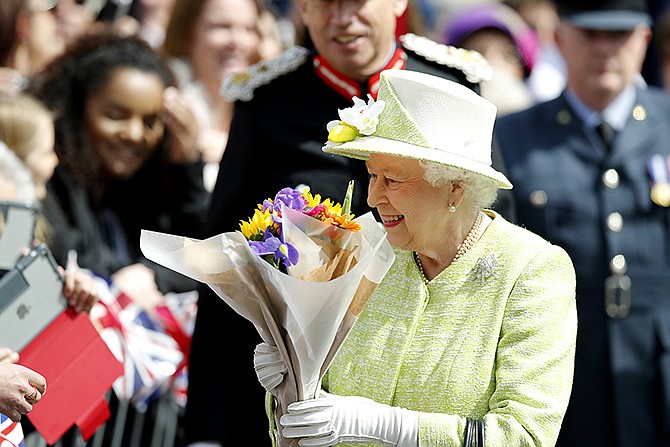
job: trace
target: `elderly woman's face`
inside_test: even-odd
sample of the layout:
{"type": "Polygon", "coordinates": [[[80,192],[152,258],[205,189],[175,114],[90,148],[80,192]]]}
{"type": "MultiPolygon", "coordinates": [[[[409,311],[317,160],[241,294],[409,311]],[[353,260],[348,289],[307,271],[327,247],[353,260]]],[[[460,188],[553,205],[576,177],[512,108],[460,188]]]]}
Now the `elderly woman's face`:
{"type": "Polygon", "coordinates": [[[424,179],[424,170],[417,160],[403,158],[386,155],[372,154],[366,164],[370,177],[368,196],[368,204],[377,209],[391,245],[399,248],[418,251],[433,241],[440,240],[434,236],[439,233],[446,227],[442,224],[449,219],[448,206],[450,188],[434,187],[424,179]]]}

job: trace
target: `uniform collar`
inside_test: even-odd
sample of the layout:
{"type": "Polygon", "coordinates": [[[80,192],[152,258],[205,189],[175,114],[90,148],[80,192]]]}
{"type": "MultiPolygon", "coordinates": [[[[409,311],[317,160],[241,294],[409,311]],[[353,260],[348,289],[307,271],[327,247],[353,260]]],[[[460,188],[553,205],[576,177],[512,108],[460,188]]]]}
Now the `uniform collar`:
{"type": "Polygon", "coordinates": [[[316,74],[331,88],[349,100],[355,96],[364,99],[369,93],[375,100],[379,89],[380,72],[387,69],[404,69],[406,65],[407,56],[403,49],[396,47],[391,52],[386,64],[366,81],[359,81],[348,77],[334,69],[323,57],[317,54],[313,58],[313,63],[316,74]]]}
{"type": "Polygon", "coordinates": [[[587,126],[594,127],[600,123],[601,119],[607,121],[617,132],[622,131],[626,124],[635,105],[637,97],[637,93],[635,85],[629,85],[600,113],[592,109],[579,99],[577,95],[570,89],[566,89],[566,99],[574,111],[587,126]]]}

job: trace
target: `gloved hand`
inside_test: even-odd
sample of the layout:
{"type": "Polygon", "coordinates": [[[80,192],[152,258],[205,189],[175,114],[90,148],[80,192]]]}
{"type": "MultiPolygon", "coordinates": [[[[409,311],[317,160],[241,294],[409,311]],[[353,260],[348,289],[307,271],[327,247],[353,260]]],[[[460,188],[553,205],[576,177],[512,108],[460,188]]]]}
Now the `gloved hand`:
{"type": "Polygon", "coordinates": [[[326,393],[326,397],[292,403],[287,407],[288,413],[281,416],[282,435],[287,438],[302,438],[298,442],[301,447],[320,447],[331,446],[341,443],[378,443],[386,446],[411,447],[418,447],[418,412],[378,403],[366,398],[355,396],[339,396],[326,393]]]}
{"type": "Polygon", "coordinates": [[[279,351],[276,346],[270,345],[264,342],[256,346],[254,353],[254,366],[259,381],[264,388],[269,392],[274,395],[274,390],[281,384],[287,371],[287,367],[281,356],[279,351]]]}

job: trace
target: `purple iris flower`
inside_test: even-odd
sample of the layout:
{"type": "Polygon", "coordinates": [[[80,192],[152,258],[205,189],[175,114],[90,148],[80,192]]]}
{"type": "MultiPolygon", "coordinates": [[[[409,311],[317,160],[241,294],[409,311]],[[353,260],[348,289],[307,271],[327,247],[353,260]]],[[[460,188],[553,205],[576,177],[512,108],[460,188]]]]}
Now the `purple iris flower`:
{"type": "Polygon", "coordinates": [[[284,206],[288,207],[295,210],[302,210],[305,205],[305,200],[303,197],[301,192],[291,188],[285,188],[280,190],[275,197],[274,204],[274,210],[280,212],[281,212],[281,205],[284,204],[284,206]]]}
{"type": "Polygon", "coordinates": [[[283,262],[286,266],[290,266],[294,265],[298,262],[299,256],[298,250],[292,245],[287,243],[283,243],[278,237],[271,236],[262,241],[250,241],[249,244],[252,251],[258,255],[263,256],[272,254],[276,260],[283,262]]]}

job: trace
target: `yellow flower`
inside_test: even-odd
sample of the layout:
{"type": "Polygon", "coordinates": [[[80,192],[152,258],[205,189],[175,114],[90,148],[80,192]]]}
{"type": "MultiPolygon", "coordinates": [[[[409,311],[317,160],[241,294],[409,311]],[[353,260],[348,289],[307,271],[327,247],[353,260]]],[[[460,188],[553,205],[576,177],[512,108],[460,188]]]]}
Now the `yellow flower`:
{"type": "Polygon", "coordinates": [[[329,216],[333,214],[340,215],[342,214],[342,205],[339,203],[335,203],[330,199],[326,199],[323,203],[326,214],[329,216]]]}
{"type": "Polygon", "coordinates": [[[353,214],[344,215],[342,212],[342,205],[339,203],[333,203],[330,199],[326,199],[323,204],[324,206],[324,216],[323,221],[347,230],[354,231],[358,231],[362,228],[357,222],[353,221],[353,214]]]}
{"type": "Polygon", "coordinates": [[[340,228],[351,231],[356,232],[361,230],[361,225],[358,223],[352,220],[346,219],[348,218],[343,218],[342,222],[338,222],[340,228]]]}
{"type": "Polygon", "coordinates": [[[341,120],[340,124],[334,127],[329,131],[328,140],[333,143],[340,143],[352,141],[360,134],[357,128],[341,120]]]}
{"type": "Polygon", "coordinates": [[[275,224],[272,219],[270,210],[262,211],[260,209],[256,209],[253,216],[247,221],[240,221],[240,230],[247,239],[251,240],[258,235],[262,236],[268,226],[274,226],[275,224]]]}
{"type": "Polygon", "coordinates": [[[320,194],[312,195],[310,191],[306,190],[304,190],[302,195],[306,202],[306,207],[309,208],[314,208],[320,204],[321,202],[321,198],[320,194]]]}

